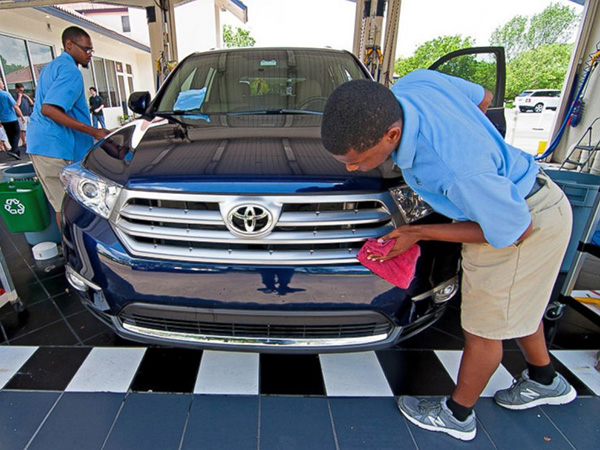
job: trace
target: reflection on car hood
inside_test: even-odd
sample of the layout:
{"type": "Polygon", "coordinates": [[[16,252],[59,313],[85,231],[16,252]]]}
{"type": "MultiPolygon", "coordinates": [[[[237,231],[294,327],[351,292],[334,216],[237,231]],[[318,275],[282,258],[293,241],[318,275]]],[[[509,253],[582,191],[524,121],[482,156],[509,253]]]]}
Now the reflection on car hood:
{"type": "Polygon", "coordinates": [[[156,181],[167,178],[172,181],[181,180],[233,179],[238,180],[285,179],[289,180],[310,178],[343,180],[359,178],[379,179],[400,177],[400,173],[390,162],[387,169],[379,169],[364,173],[346,171],[345,166],[334,159],[323,147],[320,136],[321,117],[313,115],[264,115],[242,116],[212,115],[209,122],[205,120],[191,121],[192,125],[186,127],[161,120],[150,122],[140,120],[120,129],[91,150],[84,162],[85,167],[100,175],[123,185],[137,180],[156,181]]]}

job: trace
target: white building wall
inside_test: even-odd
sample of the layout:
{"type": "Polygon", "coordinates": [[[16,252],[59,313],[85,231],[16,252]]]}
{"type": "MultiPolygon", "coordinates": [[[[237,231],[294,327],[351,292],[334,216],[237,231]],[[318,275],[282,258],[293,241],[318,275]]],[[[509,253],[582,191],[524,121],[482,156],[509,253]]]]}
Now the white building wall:
{"type": "MultiPolygon", "coordinates": [[[[48,16],[41,12],[30,8],[12,10],[2,10],[0,17],[0,33],[53,46],[55,56],[59,56],[62,50],[61,35],[63,30],[72,24],[56,17],[48,16]]],[[[87,30],[92,38],[95,51],[95,56],[132,65],[134,90],[149,91],[154,95],[155,91],[154,84],[154,71],[149,53],[143,51],[94,32],[87,30]]],[[[116,117],[123,114],[120,107],[105,108],[106,127],[111,129],[120,125],[116,117]]]]}

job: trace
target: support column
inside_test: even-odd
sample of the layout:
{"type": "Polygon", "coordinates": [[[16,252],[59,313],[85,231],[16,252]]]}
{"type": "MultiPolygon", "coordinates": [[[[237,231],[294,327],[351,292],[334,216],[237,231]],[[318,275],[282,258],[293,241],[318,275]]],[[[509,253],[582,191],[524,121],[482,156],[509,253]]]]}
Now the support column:
{"type": "Polygon", "coordinates": [[[172,0],[160,0],[157,4],[147,7],[147,13],[152,62],[153,66],[155,86],[157,90],[178,60],[177,43],[175,28],[174,13],[174,6],[172,0]]]}

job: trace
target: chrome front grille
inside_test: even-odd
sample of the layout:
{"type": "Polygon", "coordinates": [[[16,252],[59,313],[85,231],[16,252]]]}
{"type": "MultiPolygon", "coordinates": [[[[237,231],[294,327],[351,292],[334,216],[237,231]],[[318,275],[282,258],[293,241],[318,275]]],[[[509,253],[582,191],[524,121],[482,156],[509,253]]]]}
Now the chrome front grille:
{"type": "Polygon", "coordinates": [[[112,220],[119,237],[131,254],[159,259],[232,264],[290,264],[299,265],[355,263],[358,250],[366,239],[383,235],[395,228],[390,212],[394,207],[388,193],[345,195],[319,195],[251,196],[161,193],[142,191],[123,191],[112,220]],[[253,213],[268,211],[269,220],[253,220],[253,213]],[[231,223],[232,212],[246,212],[248,216],[231,223]],[[244,227],[255,228],[249,232],[244,227]]]}
{"type": "Polygon", "coordinates": [[[180,341],[235,345],[297,347],[306,348],[324,346],[338,347],[374,343],[386,340],[397,330],[384,316],[373,311],[326,313],[316,311],[296,314],[262,311],[235,311],[223,310],[218,313],[195,308],[155,306],[150,305],[130,304],[117,316],[121,326],[127,331],[142,335],[180,341]]]}

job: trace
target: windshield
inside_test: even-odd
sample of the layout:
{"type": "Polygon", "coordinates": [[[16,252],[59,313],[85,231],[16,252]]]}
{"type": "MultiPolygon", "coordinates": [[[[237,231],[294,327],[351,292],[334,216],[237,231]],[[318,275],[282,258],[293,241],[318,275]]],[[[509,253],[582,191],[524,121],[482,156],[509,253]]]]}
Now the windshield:
{"type": "Polygon", "coordinates": [[[155,112],[187,114],[191,117],[219,113],[240,114],[322,112],[328,97],[335,88],[344,82],[368,77],[354,58],[348,53],[330,50],[290,49],[243,49],[232,51],[214,52],[190,57],[184,61],[170,79],[155,112]]]}

